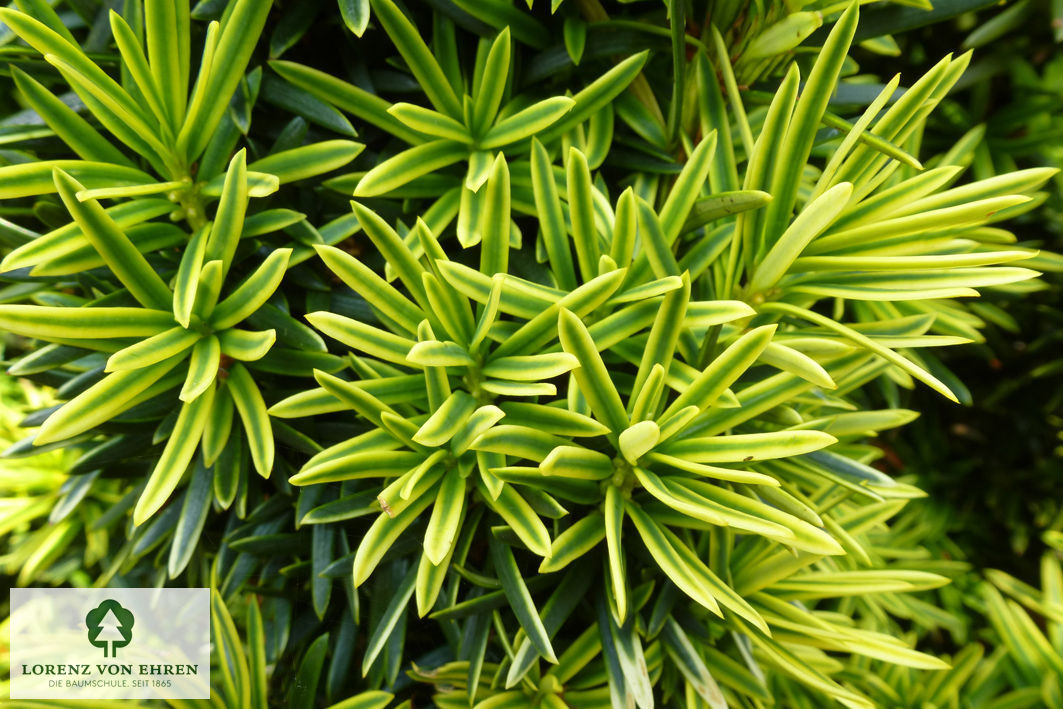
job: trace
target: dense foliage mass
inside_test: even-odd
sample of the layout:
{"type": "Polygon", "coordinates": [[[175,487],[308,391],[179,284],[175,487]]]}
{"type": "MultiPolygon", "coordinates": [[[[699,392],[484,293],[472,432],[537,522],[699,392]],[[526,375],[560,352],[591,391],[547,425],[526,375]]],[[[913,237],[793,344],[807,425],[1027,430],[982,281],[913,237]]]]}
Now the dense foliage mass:
{"type": "MultiPolygon", "coordinates": [[[[970,30],[966,45],[978,48],[1017,27],[1035,3],[1022,1],[972,28],[985,1],[796,3],[431,0],[185,1],[22,0],[0,11],[0,48],[10,66],[0,127],[0,321],[7,372],[0,466],[0,571],[18,585],[211,586],[215,705],[235,707],[756,707],[1063,707],[1063,570],[1054,550],[1042,556],[1040,589],[997,569],[977,576],[945,533],[949,519],[898,466],[933,439],[895,431],[919,416],[906,402],[972,400],[942,348],[992,340],[1018,324],[1010,312],[1063,264],[1026,230],[1054,191],[1058,150],[1017,150],[1006,118],[971,127],[992,110],[972,82],[980,60],[904,33],[935,21],[970,30]],[[886,69],[903,44],[921,47],[926,61],[894,77],[886,69]]],[[[1058,123],[1054,104],[1029,120],[1031,133],[1058,123]]],[[[1045,548],[1063,550],[1060,524],[1050,523],[1045,548]]],[[[931,402],[935,422],[953,414],[931,402]]]]}

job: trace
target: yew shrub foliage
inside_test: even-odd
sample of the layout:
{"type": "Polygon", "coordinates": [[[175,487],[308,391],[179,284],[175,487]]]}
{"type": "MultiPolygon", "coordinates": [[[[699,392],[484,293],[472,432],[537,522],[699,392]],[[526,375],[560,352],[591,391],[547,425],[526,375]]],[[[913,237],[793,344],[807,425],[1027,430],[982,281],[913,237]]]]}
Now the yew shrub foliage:
{"type": "MultiPolygon", "coordinates": [[[[212,586],[215,706],[588,707],[1063,706],[1063,575],[1056,555],[1045,556],[1042,592],[1002,573],[965,590],[999,633],[991,656],[968,637],[947,583],[967,569],[944,555],[941,532],[908,505],[924,493],[882,460],[878,437],[918,416],[901,405],[904,391],[923,386],[956,403],[969,393],[936,353],[1007,319],[993,294],[1024,295],[1060,262],[1008,232],[1009,221],[1039,207],[1053,167],[967,175],[978,134],[934,155],[921,148],[928,119],[969,67],[970,54],[942,56],[923,76],[876,77],[875,52],[888,54],[919,4],[664,2],[458,0],[271,3],[264,0],[160,0],[21,2],[0,10],[9,118],[0,125],[0,320],[9,374],[56,390],[9,396],[26,418],[5,423],[0,569],[21,584],[212,586]]],[[[939,18],[980,5],[942,1],[939,18]]]]}

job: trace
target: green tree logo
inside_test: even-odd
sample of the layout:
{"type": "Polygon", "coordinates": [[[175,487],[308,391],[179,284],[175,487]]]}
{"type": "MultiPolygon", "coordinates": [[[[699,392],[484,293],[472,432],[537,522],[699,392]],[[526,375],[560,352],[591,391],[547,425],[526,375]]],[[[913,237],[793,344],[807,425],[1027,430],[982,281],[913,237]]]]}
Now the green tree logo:
{"type": "Polygon", "coordinates": [[[93,646],[103,648],[105,657],[116,657],[117,648],[124,647],[131,641],[134,622],[134,614],[112,599],[107,599],[87,614],[86,619],[88,630],[88,640],[93,646]]]}

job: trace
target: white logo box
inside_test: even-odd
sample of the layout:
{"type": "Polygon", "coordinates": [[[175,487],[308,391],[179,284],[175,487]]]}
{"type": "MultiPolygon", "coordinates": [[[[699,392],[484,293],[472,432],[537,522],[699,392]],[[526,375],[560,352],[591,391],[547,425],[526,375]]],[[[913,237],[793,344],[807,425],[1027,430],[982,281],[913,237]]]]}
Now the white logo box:
{"type": "Polygon", "coordinates": [[[10,590],[10,699],[208,699],[210,695],[210,601],[209,588],[154,588],[80,589],[16,588],[10,590]]]}

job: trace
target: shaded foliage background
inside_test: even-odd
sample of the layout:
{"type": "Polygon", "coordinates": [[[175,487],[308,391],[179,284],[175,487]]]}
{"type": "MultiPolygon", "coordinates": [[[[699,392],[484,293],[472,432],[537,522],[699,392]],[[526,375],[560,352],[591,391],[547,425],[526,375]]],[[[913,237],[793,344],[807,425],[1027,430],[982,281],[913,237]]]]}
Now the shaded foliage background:
{"type": "MultiPolygon", "coordinates": [[[[948,351],[943,358],[970,390],[972,405],[960,408],[915,390],[908,405],[922,412],[904,435],[890,439],[899,457],[893,462],[914,473],[949,520],[948,531],[977,567],[1006,569],[1033,583],[1037,581],[1039,557],[1046,547],[1039,537],[1045,530],[1059,530],[1063,522],[1063,317],[1060,313],[1063,284],[1058,274],[1047,273],[1042,290],[1017,297],[997,294],[994,300],[1010,317],[985,329],[986,341],[948,351]]],[[[1063,49],[1063,15],[1057,2],[1030,0],[968,13],[896,36],[902,55],[882,61],[882,76],[892,71],[924,70],[941,53],[974,48],[972,65],[928,124],[924,146],[943,150],[973,131],[980,137],[971,170],[980,178],[1019,166],[1063,166],[1063,49]]],[[[1023,243],[1058,251],[1063,241],[1063,183],[1057,175],[1043,208],[1016,220],[1015,232],[1023,243]]]]}

